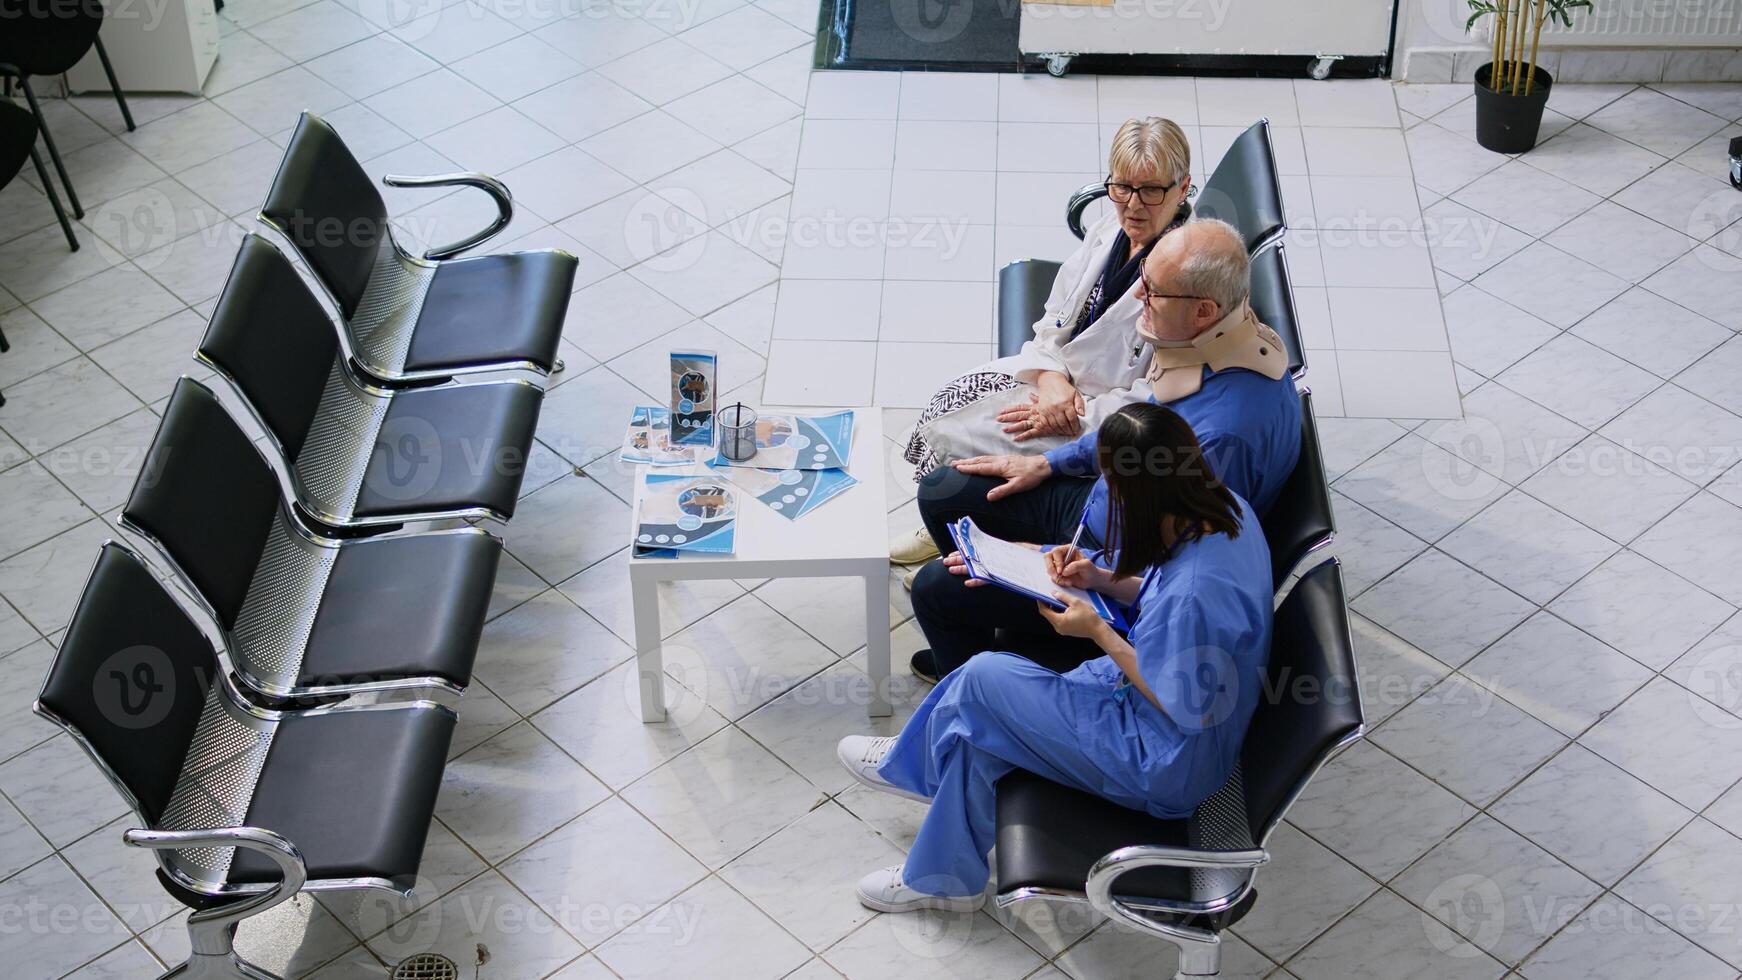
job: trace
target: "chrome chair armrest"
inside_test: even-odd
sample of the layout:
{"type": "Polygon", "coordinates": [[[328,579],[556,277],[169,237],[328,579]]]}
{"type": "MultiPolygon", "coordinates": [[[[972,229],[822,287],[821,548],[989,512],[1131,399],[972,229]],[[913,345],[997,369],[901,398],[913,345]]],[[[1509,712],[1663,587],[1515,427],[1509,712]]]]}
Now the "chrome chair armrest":
{"type": "MultiPolygon", "coordinates": [[[[266,891],[243,900],[193,912],[189,919],[190,933],[198,947],[201,936],[217,937],[227,932],[228,927],[279,904],[302,890],[307,877],[305,861],[297,847],[280,834],[253,826],[180,831],[158,831],[135,828],[124,831],[122,840],[129,846],[158,850],[215,847],[238,847],[262,853],[277,865],[281,873],[280,881],[266,891]]],[[[229,953],[226,940],[222,948],[196,949],[196,953],[215,955],[229,953]]]]}
{"type": "Polygon", "coordinates": [[[1083,214],[1094,201],[1107,196],[1106,187],[1099,182],[1085,185],[1072,194],[1067,203],[1066,218],[1068,229],[1080,240],[1085,238],[1085,232],[1082,223],[1083,214]]]}
{"type": "MultiPolygon", "coordinates": [[[[1126,873],[1157,866],[1194,869],[1254,869],[1268,862],[1271,856],[1262,848],[1226,851],[1216,851],[1157,845],[1140,845],[1121,848],[1102,857],[1090,869],[1085,890],[1092,907],[1103,914],[1152,931],[1168,932],[1163,923],[1140,915],[1113,894],[1115,882],[1126,873]]],[[[1187,904],[1145,899],[1145,908],[1175,912],[1182,915],[1204,914],[1205,909],[1187,904]]]]}
{"type": "Polygon", "coordinates": [[[513,198],[507,186],[497,179],[481,173],[469,172],[426,176],[385,175],[381,178],[385,185],[393,187],[420,187],[465,186],[478,188],[489,194],[498,208],[498,215],[489,225],[477,233],[445,246],[427,250],[423,257],[428,260],[440,260],[450,258],[476,247],[497,234],[510,223],[513,215],[513,198]]]}

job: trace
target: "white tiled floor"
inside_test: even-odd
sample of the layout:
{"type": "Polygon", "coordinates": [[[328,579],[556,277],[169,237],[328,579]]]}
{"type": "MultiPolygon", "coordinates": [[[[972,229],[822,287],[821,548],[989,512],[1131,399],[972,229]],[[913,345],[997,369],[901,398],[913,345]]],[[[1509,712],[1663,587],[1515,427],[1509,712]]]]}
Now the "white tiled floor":
{"type": "Polygon", "coordinates": [[[1165,113],[1183,124],[1195,147],[1194,174],[1200,183],[1241,129],[1262,113],[1271,117],[1291,228],[1288,253],[1304,312],[1312,383],[1326,415],[1457,417],[1457,389],[1408,151],[1390,86],[1381,81],[1314,85],[1284,81],[941,74],[817,73],[811,77],[789,216],[794,237],[785,252],[764,395],[769,401],[824,404],[843,399],[895,407],[920,407],[942,382],[991,356],[996,269],[1018,258],[1063,259],[1076,244],[1060,223],[1061,204],[1071,191],[1101,174],[1112,129],[1131,113],[1165,113]],[[854,358],[873,340],[879,344],[874,370],[826,387],[812,381],[854,358]],[[857,282],[882,277],[882,307],[852,300],[857,282]],[[921,293],[918,286],[947,283],[955,289],[921,293]],[[858,327],[860,316],[877,319],[876,331],[858,327]],[[822,305],[839,289],[831,316],[822,305]]]}
{"type": "MultiPolygon", "coordinates": [[[[0,797],[0,912],[43,907],[78,923],[0,929],[0,952],[15,977],[144,977],[184,954],[180,916],[149,878],[150,856],[121,848],[122,806],[72,744],[27,713],[82,578],[149,441],[157,406],[193,345],[297,108],[322,109],[375,171],[500,170],[523,205],[503,244],[566,247],[582,259],[560,378],[550,393],[413,906],[356,897],[301,898],[242,930],[244,951],[290,976],[365,977],[417,949],[442,949],[482,980],[676,976],[1094,978],[1168,974],[1171,953],[1072,910],[943,918],[870,916],[850,896],[858,873],[895,860],[917,830],[919,807],[849,786],[828,751],[839,735],[866,730],[860,630],[847,582],[689,583],[663,593],[675,699],[668,725],[640,725],[627,661],[624,475],[608,461],[628,407],[658,391],[659,354],[678,339],[722,350],[725,378],[748,398],[884,405],[893,443],[935,381],[987,355],[996,265],[1012,257],[1068,251],[1058,203],[1101,169],[1101,140],[1128,114],[1163,111],[1187,125],[1204,171],[1252,117],[1271,116],[1294,225],[1288,240],[1321,409],[1323,425],[1372,737],[1329,766],[1275,837],[1257,908],[1227,939],[1228,976],[1737,977],[1742,961],[1733,923],[1742,853],[1742,720],[1735,678],[1742,655],[1742,339],[1742,197],[1720,183],[1723,141],[1742,130],[1742,86],[1561,86],[1552,97],[1542,147],[1510,162],[1476,147],[1468,87],[1228,80],[809,73],[814,7],[802,0],[607,7],[465,0],[395,18],[370,2],[232,0],[210,99],[135,97],[140,132],[124,136],[106,99],[49,100],[50,118],[90,212],[81,253],[66,253],[40,194],[26,181],[0,192],[0,319],[14,347],[0,362],[0,797]],[[1464,417],[1444,392],[1448,335],[1464,417]]],[[[485,219],[470,196],[392,191],[387,200],[415,239],[450,239],[485,219]]],[[[922,644],[903,592],[890,589],[897,656],[922,644]]],[[[912,523],[911,483],[893,475],[891,527],[912,523]]]]}

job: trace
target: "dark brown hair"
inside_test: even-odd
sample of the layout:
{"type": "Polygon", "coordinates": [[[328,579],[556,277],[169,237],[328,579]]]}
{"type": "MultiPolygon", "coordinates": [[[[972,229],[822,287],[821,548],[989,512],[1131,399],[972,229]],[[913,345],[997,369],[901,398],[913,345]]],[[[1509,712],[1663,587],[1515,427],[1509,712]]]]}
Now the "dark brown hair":
{"type": "Polygon", "coordinates": [[[1133,403],[1108,416],[1099,428],[1097,463],[1109,490],[1108,526],[1102,531],[1102,540],[1118,559],[1113,573],[1122,576],[1137,575],[1171,557],[1173,548],[1209,533],[1223,533],[1236,538],[1240,529],[1240,509],[1236,497],[1214,474],[1190,425],[1172,410],[1152,403],[1133,403]],[[1165,540],[1164,530],[1172,517],[1178,534],[1171,547],[1165,540]]]}

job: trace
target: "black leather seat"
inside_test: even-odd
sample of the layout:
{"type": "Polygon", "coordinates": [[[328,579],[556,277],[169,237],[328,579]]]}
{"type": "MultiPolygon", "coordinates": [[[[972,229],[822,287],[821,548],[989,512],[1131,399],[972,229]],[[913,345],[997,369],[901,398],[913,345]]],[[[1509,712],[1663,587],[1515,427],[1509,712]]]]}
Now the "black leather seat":
{"type": "Polygon", "coordinates": [[[575,258],[552,250],[482,256],[444,261],[438,266],[420,312],[405,361],[407,371],[455,371],[479,364],[528,360],[548,372],[553,367],[576,268],[575,258]]]}
{"type": "Polygon", "coordinates": [[[352,681],[437,677],[463,689],[469,683],[501,555],[501,540],[476,529],[465,531],[342,541],[319,607],[315,614],[298,684],[311,685],[337,678],[352,681]]]}
{"type": "Polygon", "coordinates": [[[468,186],[485,190],[498,205],[498,217],[485,229],[461,241],[428,250],[420,259],[407,253],[395,242],[383,198],[335,131],[317,115],[304,112],[291,138],[260,216],[292,242],[341,312],[346,353],[368,374],[390,384],[421,383],[461,373],[527,369],[540,378],[558,368],[558,344],[579,261],[562,250],[524,251],[456,260],[452,257],[478,246],[506,226],[512,215],[512,198],[504,184],[482,174],[458,174],[435,177],[383,177],[392,186],[468,186]]]}
{"type": "Polygon", "coordinates": [[[1194,206],[1199,216],[1220,219],[1234,226],[1245,240],[1249,253],[1254,254],[1285,231],[1284,210],[1267,119],[1261,119],[1236,138],[1195,199],[1194,206]]]}
{"type": "Polygon", "coordinates": [[[1181,948],[1179,978],[1214,976],[1220,971],[1218,932],[1239,919],[1254,904],[1253,870],[1270,859],[1263,843],[1311,777],[1329,758],[1364,732],[1340,569],[1333,559],[1306,573],[1277,610],[1266,690],[1245,735],[1236,771],[1227,784],[1198,808],[1190,820],[1161,820],[1018,770],[998,783],[996,858],[1001,907],[1034,898],[1088,903],[1101,913],[1169,941],[1181,948]]]}
{"type": "MultiPolygon", "coordinates": [[[[1133,842],[1189,847],[1189,820],[1159,820],[1145,813],[1111,804],[1105,799],[1057,784],[1020,769],[1003,778],[997,786],[997,834],[998,886],[1002,893],[1027,888],[1081,890],[1091,868],[1101,857],[1133,842]],[[1066,827],[1060,823],[1065,814],[1092,815],[1094,819],[1066,827]]],[[[1184,902],[1192,899],[1189,868],[1158,867],[1132,872],[1122,885],[1132,893],[1184,902]]]]}
{"type": "Polygon", "coordinates": [[[1269,511],[1262,515],[1261,522],[1272,556],[1274,585],[1279,591],[1289,575],[1307,556],[1330,543],[1335,533],[1334,517],[1310,390],[1301,390],[1300,395],[1302,433],[1300,450],[1297,462],[1269,511]]]}
{"type": "Polygon", "coordinates": [[[1275,245],[1260,252],[1251,259],[1250,282],[1250,305],[1261,321],[1275,329],[1280,336],[1288,353],[1289,372],[1298,379],[1305,373],[1306,363],[1298,316],[1284,254],[1284,242],[1278,241],[1275,245]]]}
{"type": "Polygon", "coordinates": [[[502,548],[496,536],[471,528],[409,535],[332,539],[311,532],[282,500],[272,469],[207,387],[185,377],[178,382],[121,517],[122,526],[150,542],[173,567],[184,587],[198,598],[228,638],[228,652],[242,680],[264,697],[285,698],[356,694],[385,687],[445,687],[457,692],[468,686],[502,548]]]}
{"type": "Polygon", "coordinates": [[[270,977],[237,959],[231,945],[235,924],[303,890],[378,887],[408,893],[415,880],[455,720],[451,711],[425,702],[274,712],[249,705],[230,687],[205,637],[136,554],[111,541],[102,548],[35,706],[37,712],[74,735],[146,827],[124,832],[125,843],[154,849],[172,895],[200,909],[189,918],[191,959],[179,969],[191,976],[270,977]]]}
{"type": "MultiPolygon", "coordinates": [[[[287,713],[280,719],[245,818],[245,825],[267,828],[296,843],[303,852],[310,879],[380,879],[403,891],[415,880],[455,721],[453,714],[435,709],[404,712],[352,711],[319,715],[287,713]]],[[[278,877],[273,863],[257,852],[241,851],[232,862],[228,881],[235,885],[272,883],[278,877]]]]}
{"type": "Polygon", "coordinates": [[[284,255],[262,238],[247,235],[197,354],[235,389],[271,435],[295,502],[318,521],[337,527],[374,526],[441,517],[488,517],[505,522],[513,513],[542,397],[542,390],[521,380],[392,390],[369,386],[351,373],[324,311],[284,255]]]}
{"type": "Polygon", "coordinates": [[[1034,337],[1033,326],[1045,312],[1045,303],[1061,267],[1060,263],[1035,258],[1010,262],[998,272],[998,355],[1002,357],[1016,354],[1026,341],[1034,337]]]}
{"type": "Polygon", "coordinates": [[[524,383],[476,384],[401,390],[393,393],[374,451],[370,456],[355,506],[354,516],[392,521],[412,506],[423,512],[451,512],[483,507],[505,516],[512,514],[524,473],[524,460],[531,447],[542,397],[540,390],[524,383]]]}

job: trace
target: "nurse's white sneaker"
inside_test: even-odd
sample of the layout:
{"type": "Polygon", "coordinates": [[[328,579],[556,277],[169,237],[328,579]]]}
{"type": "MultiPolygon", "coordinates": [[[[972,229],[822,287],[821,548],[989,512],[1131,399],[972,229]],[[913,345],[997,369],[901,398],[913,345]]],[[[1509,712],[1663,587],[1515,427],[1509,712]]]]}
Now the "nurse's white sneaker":
{"type": "Polygon", "coordinates": [[[981,908],[985,899],[984,894],[967,897],[945,897],[926,894],[910,887],[902,879],[902,865],[871,872],[861,880],[856,891],[862,905],[875,911],[895,913],[929,909],[960,912],[971,912],[981,908]]]}
{"type": "Polygon", "coordinates": [[[918,565],[940,556],[936,543],[928,531],[923,526],[909,533],[893,537],[890,542],[890,560],[892,564],[905,565],[918,565]]]}
{"type": "Polygon", "coordinates": [[[894,737],[875,737],[860,735],[855,735],[842,738],[837,746],[837,756],[842,765],[857,782],[874,789],[929,804],[929,799],[896,786],[883,779],[877,770],[896,740],[894,737]]]}

